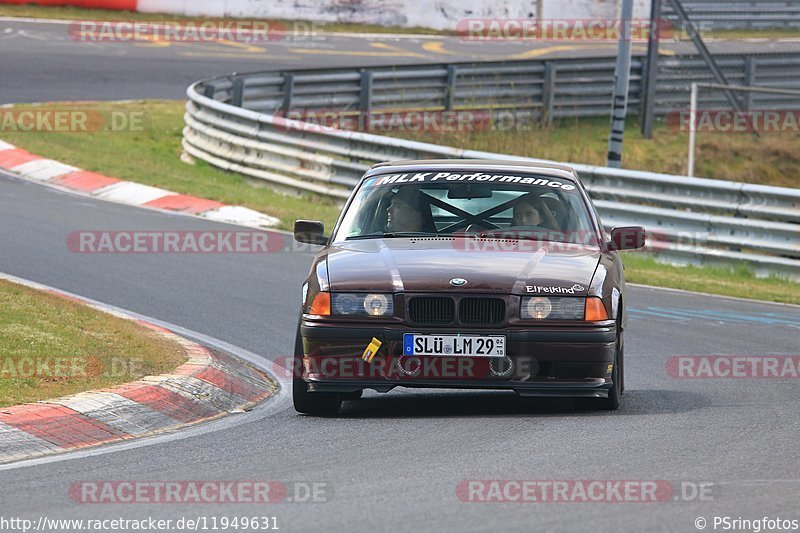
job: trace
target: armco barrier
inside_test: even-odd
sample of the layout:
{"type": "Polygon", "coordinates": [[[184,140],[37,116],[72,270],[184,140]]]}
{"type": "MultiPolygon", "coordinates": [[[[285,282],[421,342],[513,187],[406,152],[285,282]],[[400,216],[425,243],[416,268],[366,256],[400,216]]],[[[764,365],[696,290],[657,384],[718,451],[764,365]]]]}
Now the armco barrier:
{"type": "MultiPolygon", "coordinates": [[[[596,58],[495,62],[482,62],[339,69],[298,70],[235,75],[204,82],[201,89],[219,101],[270,114],[292,110],[337,110],[357,112],[403,109],[432,109],[451,110],[487,108],[520,112],[537,121],[558,117],[608,116],[613,87],[615,60],[611,57],[596,58]]],[[[717,64],[730,84],[765,86],[800,90],[800,54],[796,51],[762,54],[732,49],[731,55],[716,55],[717,64]]],[[[713,74],[696,54],[662,56],[659,61],[656,113],[661,114],[688,108],[691,82],[714,82],[713,74]]],[[[635,114],[639,109],[644,58],[637,55],[632,60],[629,96],[629,112],[635,114]]],[[[800,99],[781,95],[760,95],[754,95],[751,107],[755,109],[783,109],[800,107],[800,99]]],[[[726,108],[725,95],[718,91],[703,91],[698,102],[701,109],[726,108]]]]}
{"type": "MultiPolygon", "coordinates": [[[[502,90],[507,85],[491,85],[486,78],[498,79],[497,68],[505,68],[502,81],[515,71],[529,78],[538,67],[527,62],[486,65],[457,65],[473,76],[472,93],[462,88],[447,91],[421,81],[436,71],[443,86],[451,82],[451,66],[403,67],[363,70],[304,71],[239,75],[196,83],[189,88],[183,146],[186,153],[220,168],[286,188],[324,195],[344,201],[363,173],[374,163],[392,160],[432,158],[468,158],[536,160],[393,138],[361,132],[322,127],[284,118],[274,112],[294,108],[333,108],[358,113],[377,109],[444,109],[462,106],[474,109],[479,100],[495,114],[515,106],[514,113],[525,112],[515,92],[502,90]],[[415,79],[406,93],[393,85],[415,79]]],[[[716,262],[745,261],[760,274],[776,273],[800,280],[800,190],[619,169],[573,164],[591,193],[607,226],[634,224],[644,225],[654,237],[650,245],[666,259],[678,262],[716,262]]],[[[591,110],[610,99],[584,95],[574,109],[591,110]]],[[[536,90],[520,82],[518,90],[536,90]]],[[[572,67],[587,63],[573,62],[572,67]]]]}
{"type": "MultiPolygon", "coordinates": [[[[714,30],[723,29],[800,28],[800,0],[682,0],[682,5],[692,21],[698,28],[714,30]]],[[[677,20],[671,2],[664,2],[662,8],[662,15],[669,19],[677,20]]]]}

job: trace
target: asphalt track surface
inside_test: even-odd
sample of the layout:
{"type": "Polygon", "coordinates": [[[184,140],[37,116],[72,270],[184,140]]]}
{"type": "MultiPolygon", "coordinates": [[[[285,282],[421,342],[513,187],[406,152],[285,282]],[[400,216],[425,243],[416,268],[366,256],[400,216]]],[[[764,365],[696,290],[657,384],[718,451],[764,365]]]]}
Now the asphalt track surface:
{"type": "Polygon", "coordinates": [[[0,19],[0,48],[3,52],[2,69],[6,74],[0,80],[2,103],[33,102],[57,99],[61,100],[157,98],[175,99],[184,97],[186,87],[197,80],[231,73],[273,69],[317,68],[333,66],[349,67],[409,63],[432,63],[535,57],[563,57],[568,55],[607,56],[614,53],[615,47],[612,43],[545,43],[529,44],[468,42],[453,38],[378,35],[369,37],[305,34],[299,31],[290,38],[262,43],[228,42],[78,42],[70,35],[70,26],[65,20],[51,23],[10,21],[0,19]]]}
{"type": "MultiPolygon", "coordinates": [[[[197,80],[239,72],[305,68],[377,66],[381,65],[578,57],[615,57],[617,43],[600,41],[535,42],[527,41],[469,41],[457,37],[370,35],[372,36],[307,34],[300,29],[289,38],[265,43],[221,42],[78,42],[71,35],[68,21],[43,22],[0,19],[0,104],[63,100],[108,100],[150,98],[179,99],[185,96],[186,87],[197,80]]],[[[800,54],[800,40],[786,39],[774,42],[752,41],[721,41],[708,43],[711,52],[758,51],[762,53],[794,51],[800,54]]],[[[666,53],[687,51],[694,54],[690,43],[663,42],[662,51],[666,53]]],[[[645,54],[646,43],[634,42],[632,47],[635,54],[645,54]]]]}
{"type": "MultiPolygon", "coordinates": [[[[276,515],[285,530],[484,530],[502,527],[511,530],[690,530],[697,516],[725,515],[751,517],[797,514],[796,496],[800,487],[796,449],[800,396],[796,380],[678,380],[667,375],[666,360],[673,355],[718,354],[738,355],[797,354],[800,319],[799,309],[631,287],[627,304],[634,314],[627,335],[626,365],[628,390],[622,407],[617,413],[585,412],[569,400],[521,400],[512,393],[478,392],[395,391],[387,395],[370,394],[358,403],[346,403],[339,418],[299,417],[286,401],[265,417],[184,439],[0,472],[0,504],[3,516],[82,518],[276,515]],[[283,503],[263,507],[195,505],[78,505],[68,498],[69,485],[78,480],[217,480],[221,479],[330,482],[334,497],[329,503],[283,503]],[[465,503],[457,498],[456,487],[464,479],[614,479],[714,483],[713,502],[621,503],[465,503]]],[[[67,234],[81,230],[195,230],[232,228],[224,225],[84,198],[4,176],[0,178],[0,271],[50,285],[215,337],[264,357],[265,363],[290,353],[301,284],[310,261],[311,253],[283,253],[268,255],[80,255],[66,249],[67,234]]]]}
{"type": "MultiPolygon", "coordinates": [[[[797,460],[800,396],[796,380],[754,379],[675,379],[666,372],[667,359],[675,355],[798,355],[800,332],[800,308],[630,287],[626,304],[633,316],[626,337],[626,396],[618,413],[584,411],[571,400],[522,400],[512,393],[400,390],[384,395],[369,392],[361,402],[347,402],[338,418],[314,418],[297,415],[283,394],[252,413],[235,415],[226,423],[199,426],[184,438],[143,440],[136,446],[111,446],[45,463],[24,464],[0,471],[0,517],[103,518],[276,516],[283,531],[331,530],[452,531],[504,530],[523,531],[695,531],[695,518],[725,516],[756,519],[764,516],[799,519],[800,467],[797,460]],[[81,505],[69,499],[68,490],[73,482],[103,480],[261,480],[330,482],[333,498],[327,503],[286,503],[266,505],[81,505]],[[713,482],[712,501],[641,503],[466,503],[455,494],[460,481],[471,480],[666,480],[673,484],[713,482]]],[[[180,230],[235,229],[226,225],[84,198],[0,174],[0,271],[56,287],[214,337],[261,356],[265,366],[291,351],[301,286],[312,257],[309,252],[260,255],[80,255],[67,250],[67,234],[81,230],[180,230]]],[[[5,52],[3,84],[13,77],[21,87],[36,79],[8,64],[5,52]]],[[[88,80],[76,80],[88,97],[105,98],[88,80]]],[[[60,88],[52,86],[37,99],[57,99],[60,88]]],[[[83,56],[69,59],[82,65],[94,62],[83,56]]],[[[210,75],[226,67],[212,64],[210,75]]]]}

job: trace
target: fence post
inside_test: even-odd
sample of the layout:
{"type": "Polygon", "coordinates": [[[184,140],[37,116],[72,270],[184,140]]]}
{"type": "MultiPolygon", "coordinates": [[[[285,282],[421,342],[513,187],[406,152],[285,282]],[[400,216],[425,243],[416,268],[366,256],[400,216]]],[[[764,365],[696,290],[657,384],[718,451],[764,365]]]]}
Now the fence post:
{"type": "Polygon", "coordinates": [[[294,74],[290,73],[284,73],[283,92],[283,98],[282,109],[287,116],[290,110],[291,110],[293,97],[294,79],[294,74]]]}
{"type": "Polygon", "coordinates": [[[360,90],[360,129],[364,130],[368,130],[370,126],[369,121],[372,104],[372,97],[373,75],[372,71],[361,69],[360,90]]]}
{"type": "Polygon", "coordinates": [[[689,141],[687,163],[687,175],[694,178],[695,162],[696,141],[697,125],[697,112],[698,90],[698,82],[691,82],[690,96],[689,119],[690,123],[689,128],[689,141]]]}
{"type": "Polygon", "coordinates": [[[622,0],[621,25],[623,30],[618,40],[618,48],[614,78],[614,88],[612,94],[611,119],[606,166],[617,168],[621,168],[625,123],[627,112],[630,81],[630,73],[632,61],[631,52],[631,40],[633,4],[633,0],[622,0]]]}
{"type": "MultiPolygon", "coordinates": [[[[745,76],[744,85],[752,87],[756,85],[756,74],[757,76],[756,63],[757,60],[755,56],[748,56],[745,61],[745,76]]],[[[745,94],[745,99],[743,103],[745,111],[749,111],[751,109],[753,102],[753,92],[747,91],[745,94]]]]}
{"type": "Polygon", "coordinates": [[[242,107],[243,103],[244,83],[243,78],[238,78],[238,77],[233,80],[232,95],[232,105],[238,107],[242,107]]]}
{"type": "Polygon", "coordinates": [[[551,61],[546,61],[545,66],[544,77],[542,89],[542,118],[541,116],[542,125],[548,126],[552,125],[555,102],[555,97],[557,70],[557,64],[551,61]]]}
{"type": "Polygon", "coordinates": [[[446,111],[452,110],[457,80],[458,70],[458,66],[450,64],[447,68],[447,78],[445,92],[444,107],[446,111]]]}
{"type": "Polygon", "coordinates": [[[209,84],[205,86],[203,92],[204,96],[208,98],[212,98],[213,99],[215,97],[216,89],[213,85],[209,84]]]}
{"type": "MultiPolygon", "coordinates": [[[[642,79],[644,83],[644,93],[639,95],[641,100],[640,123],[642,136],[648,139],[652,138],[652,132],[655,110],[659,55],[659,40],[661,36],[661,0],[651,0],[650,31],[648,38],[648,43],[646,60],[642,74],[642,79]]],[[[640,91],[642,90],[640,83],[640,91]]]]}

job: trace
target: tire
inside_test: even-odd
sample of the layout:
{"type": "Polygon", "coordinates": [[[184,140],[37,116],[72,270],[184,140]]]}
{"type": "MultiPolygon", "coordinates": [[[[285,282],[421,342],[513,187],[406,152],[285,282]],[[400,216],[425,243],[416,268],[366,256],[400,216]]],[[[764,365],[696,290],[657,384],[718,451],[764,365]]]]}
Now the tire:
{"type": "Polygon", "coordinates": [[[308,392],[308,385],[301,376],[295,375],[302,370],[303,347],[302,338],[300,334],[300,327],[298,323],[295,342],[293,368],[292,392],[294,408],[297,412],[310,415],[323,416],[329,416],[334,415],[338,412],[341,405],[341,399],[337,394],[308,392]]]}
{"type": "Polygon", "coordinates": [[[612,387],[609,391],[608,398],[601,398],[597,407],[601,410],[615,411],[619,409],[621,403],[622,389],[622,364],[624,353],[624,334],[622,330],[618,328],[618,333],[615,353],[614,366],[612,372],[612,387]]]}

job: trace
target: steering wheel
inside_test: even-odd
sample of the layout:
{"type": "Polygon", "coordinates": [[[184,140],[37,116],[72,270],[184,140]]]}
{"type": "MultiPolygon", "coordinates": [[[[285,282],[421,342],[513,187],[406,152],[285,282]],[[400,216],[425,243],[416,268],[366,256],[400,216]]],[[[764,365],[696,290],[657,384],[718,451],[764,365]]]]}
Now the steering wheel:
{"type": "Polygon", "coordinates": [[[467,233],[480,233],[478,232],[488,229],[483,226],[479,224],[475,223],[471,224],[465,228],[464,232],[467,233]]]}

